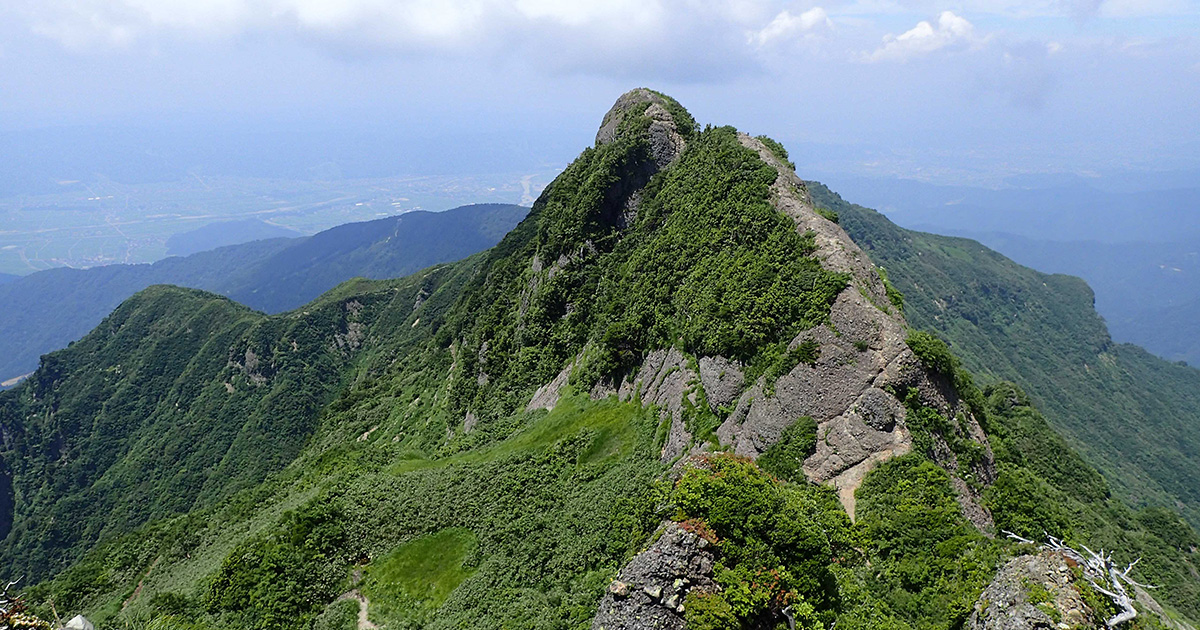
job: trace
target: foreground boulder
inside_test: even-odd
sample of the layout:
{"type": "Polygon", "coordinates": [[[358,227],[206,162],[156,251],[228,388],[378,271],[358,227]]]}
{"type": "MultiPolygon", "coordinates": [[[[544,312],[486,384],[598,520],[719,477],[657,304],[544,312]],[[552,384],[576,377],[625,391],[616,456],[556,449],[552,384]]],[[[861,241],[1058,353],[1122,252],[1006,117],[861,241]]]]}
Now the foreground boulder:
{"type": "Polygon", "coordinates": [[[627,564],[605,594],[592,624],[593,630],[669,629],[681,630],[685,627],[684,614],[684,599],[694,589],[711,589],[715,586],[711,579],[714,559],[709,541],[674,521],[664,525],[660,536],[647,550],[639,554],[627,564]]]}

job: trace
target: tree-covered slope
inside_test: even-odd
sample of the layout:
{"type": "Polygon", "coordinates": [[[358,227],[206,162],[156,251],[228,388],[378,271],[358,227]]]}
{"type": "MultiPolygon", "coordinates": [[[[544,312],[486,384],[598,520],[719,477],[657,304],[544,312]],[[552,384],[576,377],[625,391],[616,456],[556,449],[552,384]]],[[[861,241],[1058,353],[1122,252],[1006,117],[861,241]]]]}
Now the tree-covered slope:
{"type": "MultiPolygon", "coordinates": [[[[700,129],[677,102],[648,90],[634,90],[617,101],[591,146],[546,189],[525,220],[488,252],[395,281],[352,280],[289,314],[267,316],[188,290],[154,288],[132,299],[87,338],[48,358],[29,382],[0,396],[14,527],[4,542],[3,573],[33,571],[45,579],[25,592],[35,613],[84,612],[102,627],[219,629],[484,628],[863,628],[976,630],[982,593],[1011,558],[1028,556],[1030,548],[997,535],[1003,527],[1031,537],[1043,531],[1148,557],[1138,577],[1173,587],[1159,598],[1173,613],[1196,618],[1196,534],[1170,510],[1134,512],[1108,493],[1104,480],[1056,436],[1020,391],[1006,384],[980,390],[941,341],[905,329],[900,297],[829,215],[817,212],[778,144],[724,127],[700,129]],[[202,308],[228,314],[200,326],[202,308]],[[199,455],[177,464],[165,449],[199,455]]],[[[1074,619],[1080,627],[1099,627],[1114,611],[1096,593],[1074,619]]],[[[1134,628],[1161,628],[1159,617],[1143,613],[1134,628]]]]}
{"type": "Polygon", "coordinates": [[[34,273],[0,287],[0,373],[5,380],[33,371],[41,355],[63,347],[87,333],[124,300],[141,290],[155,284],[172,284],[202,288],[219,283],[240,273],[274,251],[288,246],[289,240],[281,239],[228,247],[183,258],[170,258],[151,265],[112,265],[83,270],[60,268],[34,273]]]}
{"type": "Polygon", "coordinates": [[[1200,371],[1164,361],[1135,346],[1112,343],[1101,317],[1093,309],[1093,293],[1080,278],[1043,274],[1019,265],[974,241],[900,229],[875,211],[848,203],[819,184],[812,184],[814,199],[839,213],[842,225],[887,273],[906,298],[906,313],[914,326],[939,332],[971,371],[987,380],[1005,379],[1021,385],[1077,450],[1106,475],[1120,495],[1136,505],[1163,505],[1181,508],[1194,525],[1200,521],[1200,371]]]}
{"type": "Polygon", "coordinates": [[[528,209],[506,204],[479,204],[436,213],[422,212],[336,227],[305,239],[271,239],[225,247],[180,258],[169,258],[151,265],[113,265],[82,270],[62,268],[44,271],[14,280],[0,288],[0,382],[30,372],[37,366],[38,357],[81,337],[127,297],[153,284],[172,284],[221,293],[255,309],[276,314],[303,305],[341,282],[359,276],[382,279],[404,276],[431,265],[460,259],[490,247],[522,219],[528,209]]]}
{"type": "Polygon", "coordinates": [[[268,317],[219,296],[168,286],[150,287],[126,301],[91,333],[68,348],[45,356],[40,368],[23,386],[0,395],[0,425],[3,429],[3,456],[7,471],[5,494],[16,499],[10,517],[0,524],[6,536],[1,561],[35,577],[57,570],[96,540],[125,532],[146,522],[205,506],[256,484],[294,459],[315,429],[320,411],[348,377],[346,369],[371,334],[376,312],[396,299],[410,306],[420,293],[436,287],[447,274],[435,272],[343,298],[337,291],[293,314],[268,317]]]}

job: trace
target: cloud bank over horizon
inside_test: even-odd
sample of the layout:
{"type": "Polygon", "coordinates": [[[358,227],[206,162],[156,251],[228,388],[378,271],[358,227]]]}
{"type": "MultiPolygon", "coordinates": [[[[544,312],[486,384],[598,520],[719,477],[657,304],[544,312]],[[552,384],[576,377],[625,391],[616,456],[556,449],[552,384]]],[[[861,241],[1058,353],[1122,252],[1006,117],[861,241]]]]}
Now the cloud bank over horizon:
{"type": "Polygon", "coordinates": [[[393,120],[433,133],[473,116],[492,116],[516,130],[531,108],[556,121],[636,84],[649,84],[673,91],[714,116],[741,111],[755,128],[804,141],[876,142],[894,152],[932,146],[999,156],[1021,136],[1030,149],[1023,159],[1055,153],[1131,162],[1155,147],[1189,157],[1200,140],[1179,131],[1200,129],[1200,119],[1185,103],[1200,101],[1200,0],[823,0],[800,2],[753,0],[301,0],[12,0],[0,8],[0,129],[144,119],[235,116],[268,119],[393,120]]]}

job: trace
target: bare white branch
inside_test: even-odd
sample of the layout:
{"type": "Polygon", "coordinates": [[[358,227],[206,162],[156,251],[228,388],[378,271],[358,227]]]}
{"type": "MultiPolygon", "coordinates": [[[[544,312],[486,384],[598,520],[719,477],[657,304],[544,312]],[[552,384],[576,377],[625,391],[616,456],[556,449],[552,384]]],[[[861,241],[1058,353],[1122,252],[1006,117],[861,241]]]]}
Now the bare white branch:
{"type": "MultiPolygon", "coordinates": [[[[1047,534],[1048,541],[1040,546],[1044,550],[1060,553],[1081,566],[1087,580],[1096,591],[1108,597],[1120,611],[1105,623],[1110,628],[1114,628],[1135,618],[1138,614],[1126,589],[1125,585],[1152,589],[1156,587],[1141,584],[1133,580],[1129,574],[1141,559],[1134,560],[1122,571],[1114,564],[1111,553],[1107,553],[1102,549],[1098,553],[1084,545],[1080,545],[1086,555],[1066,544],[1063,540],[1047,534]]],[[[1030,540],[1006,531],[1009,538],[1027,544],[1035,544],[1030,540]]]]}

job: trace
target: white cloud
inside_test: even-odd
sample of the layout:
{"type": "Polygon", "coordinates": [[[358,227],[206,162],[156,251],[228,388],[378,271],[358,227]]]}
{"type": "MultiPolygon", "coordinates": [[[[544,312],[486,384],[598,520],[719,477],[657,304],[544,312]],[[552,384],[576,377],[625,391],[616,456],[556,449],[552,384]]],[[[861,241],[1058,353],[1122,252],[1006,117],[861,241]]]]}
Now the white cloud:
{"type": "Polygon", "coordinates": [[[0,12],[18,15],[31,25],[33,31],[53,38],[72,48],[124,45],[164,32],[203,36],[224,36],[259,30],[292,29],[302,34],[340,34],[350,39],[366,37],[372,43],[406,48],[412,45],[449,46],[498,38],[520,39],[538,35],[538,30],[569,30],[626,41],[672,30],[686,21],[725,20],[740,30],[765,17],[766,8],[745,0],[485,0],[15,0],[0,12]]]}
{"type": "Polygon", "coordinates": [[[948,3],[942,0],[824,0],[827,8],[839,15],[895,15],[915,11],[926,12],[944,8],[949,4],[957,12],[963,14],[1000,16],[1019,19],[1058,17],[1069,17],[1082,20],[1095,17],[1112,18],[1200,15],[1200,4],[1194,0],[958,0],[948,3]]]}
{"type": "Polygon", "coordinates": [[[868,61],[873,62],[886,61],[905,61],[911,58],[922,56],[944,49],[959,49],[979,47],[986,39],[977,36],[973,25],[967,20],[949,11],[943,11],[938,19],[936,27],[928,21],[921,21],[913,28],[898,36],[892,35],[885,36],[882,46],[863,57],[868,61]]]}
{"type": "Polygon", "coordinates": [[[821,7],[814,7],[796,16],[786,10],[782,11],[768,24],[760,30],[752,32],[748,38],[750,42],[760,47],[781,39],[792,37],[802,33],[810,33],[814,31],[831,29],[833,24],[825,10],[821,7]]]}
{"type": "Polygon", "coordinates": [[[750,73],[774,53],[763,45],[788,41],[826,31],[832,24],[824,9],[817,7],[796,14],[756,0],[360,0],[0,0],[0,20],[22,25],[81,54],[108,49],[140,50],[163,42],[224,40],[246,36],[291,37],[347,59],[363,55],[454,56],[489,63],[514,59],[554,72],[710,81],[750,73]]]}

